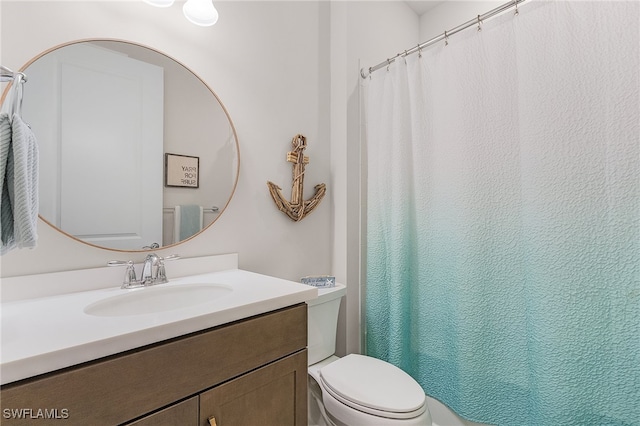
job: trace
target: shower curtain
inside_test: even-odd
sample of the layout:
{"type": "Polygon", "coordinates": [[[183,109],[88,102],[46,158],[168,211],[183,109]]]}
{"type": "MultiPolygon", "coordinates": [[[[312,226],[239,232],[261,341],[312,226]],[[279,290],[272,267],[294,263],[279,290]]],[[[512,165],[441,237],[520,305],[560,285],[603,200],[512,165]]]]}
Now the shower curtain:
{"type": "Polygon", "coordinates": [[[481,24],[481,32],[470,28],[424,51],[396,61],[365,80],[367,181],[366,353],[391,362],[411,374],[429,394],[468,419],[497,425],[640,425],[640,112],[639,41],[640,3],[635,1],[601,2],[560,1],[525,3],[516,17],[513,10],[481,24]]]}

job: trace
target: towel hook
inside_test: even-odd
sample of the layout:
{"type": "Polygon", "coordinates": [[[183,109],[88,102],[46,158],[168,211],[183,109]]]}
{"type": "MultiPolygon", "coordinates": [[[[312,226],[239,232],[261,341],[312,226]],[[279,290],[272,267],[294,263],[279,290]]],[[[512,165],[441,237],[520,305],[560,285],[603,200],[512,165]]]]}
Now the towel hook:
{"type": "Polygon", "coordinates": [[[15,83],[27,83],[27,75],[22,72],[15,72],[6,66],[0,65],[0,73],[2,82],[11,81],[15,83]]]}

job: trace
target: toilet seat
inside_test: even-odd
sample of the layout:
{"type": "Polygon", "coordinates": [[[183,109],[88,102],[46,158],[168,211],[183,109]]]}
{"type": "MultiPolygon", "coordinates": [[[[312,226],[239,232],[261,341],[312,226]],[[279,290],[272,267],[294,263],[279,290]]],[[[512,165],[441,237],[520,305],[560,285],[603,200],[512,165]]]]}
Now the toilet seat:
{"type": "Polygon", "coordinates": [[[319,374],[322,385],[329,394],[342,403],[352,408],[375,416],[393,419],[407,419],[416,417],[424,413],[427,407],[425,393],[418,383],[410,376],[399,368],[379,359],[356,354],[351,354],[337,360],[321,368],[319,374]]]}

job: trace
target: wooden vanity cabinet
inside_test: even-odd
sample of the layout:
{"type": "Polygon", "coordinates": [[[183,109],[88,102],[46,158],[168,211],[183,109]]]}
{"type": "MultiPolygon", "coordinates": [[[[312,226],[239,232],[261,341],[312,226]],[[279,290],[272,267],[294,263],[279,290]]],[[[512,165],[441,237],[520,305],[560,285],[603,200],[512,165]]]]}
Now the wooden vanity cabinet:
{"type": "Polygon", "coordinates": [[[186,426],[191,425],[210,426],[209,418],[214,417],[216,426],[264,426],[307,425],[307,306],[303,303],[297,305],[155,344],[55,372],[5,385],[0,390],[2,425],[45,424],[84,425],[186,426]]]}

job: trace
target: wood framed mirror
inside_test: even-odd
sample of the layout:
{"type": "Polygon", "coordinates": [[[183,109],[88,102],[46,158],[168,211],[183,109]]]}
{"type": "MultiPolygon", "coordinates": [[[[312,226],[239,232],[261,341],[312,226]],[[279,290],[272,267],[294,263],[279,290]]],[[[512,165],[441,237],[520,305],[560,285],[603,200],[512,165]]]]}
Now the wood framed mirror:
{"type": "MultiPolygon", "coordinates": [[[[31,60],[20,70],[28,76],[22,104],[22,116],[37,136],[40,153],[39,190],[40,217],[47,223],[70,237],[90,245],[118,251],[140,251],[175,245],[197,235],[216,221],[229,204],[237,184],[240,162],[237,135],[229,114],[215,92],[199,77],[181,63],[159,51],[133,42],[113,39],[86,39],[60,45],[46,51],[31,60]],[[198,159],[198,185],[171,186],[166,184],[166,153],[198,159]]],[[[185,179],[193,176],[194,170],[184,169],[185,179]]]]}

